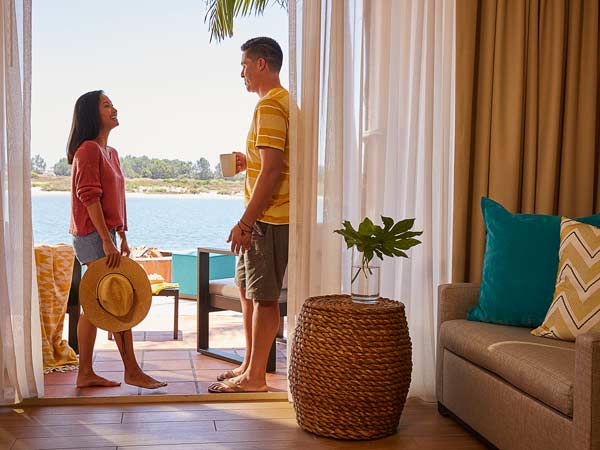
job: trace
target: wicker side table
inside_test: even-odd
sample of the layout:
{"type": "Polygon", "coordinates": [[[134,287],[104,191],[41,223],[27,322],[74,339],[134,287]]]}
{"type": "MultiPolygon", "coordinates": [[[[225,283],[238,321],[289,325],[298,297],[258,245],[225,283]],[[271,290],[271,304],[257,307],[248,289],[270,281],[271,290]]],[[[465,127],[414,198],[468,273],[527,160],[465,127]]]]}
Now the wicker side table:
{"type": "Polygon", "coordinates": [[[298,424],[307,431],[326,437],[360,440],[382,438],[396,432],[411,380],[412,361],[411,344],[403,304],[392,300],[380,298],[376,305],[360,305],[352,302],[350,296],[334,295],[309,298],[304,304],[298,319],[292,346],[289,370],[290,387],[298,424]]]}

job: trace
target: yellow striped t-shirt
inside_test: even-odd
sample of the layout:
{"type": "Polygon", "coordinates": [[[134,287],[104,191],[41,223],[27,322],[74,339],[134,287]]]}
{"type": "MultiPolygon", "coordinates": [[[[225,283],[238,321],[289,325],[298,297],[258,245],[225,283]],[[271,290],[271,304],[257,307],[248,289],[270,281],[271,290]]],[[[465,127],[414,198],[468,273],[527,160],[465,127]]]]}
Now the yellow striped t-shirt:
{"type": "Polygon", "coordinates": [[[276,188],[274,194],[262,216],[258,217],[259,221],[272,224],[289,224],[289,141],[288,137],[289,117],[289,96],[288,91],[282,88],[273,88],[256,104],[251,126],[247,137],[246,156],[247,166],[245,182],[245,201],[247,205],[252,195],[256,181],[261,169],[260,147],[267,147],[284,151],[284,165],[280,182],[276,188]]]}

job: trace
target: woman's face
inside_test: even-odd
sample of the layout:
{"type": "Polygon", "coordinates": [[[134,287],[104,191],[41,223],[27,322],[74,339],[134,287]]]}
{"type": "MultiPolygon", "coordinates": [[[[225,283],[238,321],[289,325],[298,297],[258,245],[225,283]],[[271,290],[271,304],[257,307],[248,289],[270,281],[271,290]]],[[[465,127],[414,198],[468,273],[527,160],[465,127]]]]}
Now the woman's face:
{"type": "Polygon", "coordinates": [[[110,130],[114,128],[119,125],[117,117],[117,112],[109,98],[105,95],[101,95],[99,101],[99,109],[101,124],[101,128],[110,130]]]}

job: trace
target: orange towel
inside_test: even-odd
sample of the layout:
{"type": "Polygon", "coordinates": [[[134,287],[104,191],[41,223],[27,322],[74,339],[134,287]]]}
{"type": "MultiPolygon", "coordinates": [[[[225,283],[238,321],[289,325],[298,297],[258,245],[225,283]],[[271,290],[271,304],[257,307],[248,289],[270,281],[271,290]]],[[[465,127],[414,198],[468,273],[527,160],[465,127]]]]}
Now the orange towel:
{"type": "Polygon", "coordinates": [[[44,372],[71,370],[77,368],[78,364],[77,356],[66,340],[62,339],[64,322],[72,276],[74,257],[74,250],[70,245],[63,244],[35,246],[35,257],[36,263],[42,337],[42,345],[44,372]]]}

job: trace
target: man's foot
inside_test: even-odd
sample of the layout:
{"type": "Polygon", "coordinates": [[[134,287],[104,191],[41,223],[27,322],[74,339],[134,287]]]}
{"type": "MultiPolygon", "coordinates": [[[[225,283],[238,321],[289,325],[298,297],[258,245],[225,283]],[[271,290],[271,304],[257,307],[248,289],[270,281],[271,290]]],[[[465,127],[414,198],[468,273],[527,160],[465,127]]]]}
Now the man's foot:
{"type": "Polygon", "coordinates": [[[105,378],[99,376],[93,372],[89,373],[83,373],[79,372],[77,378],[76,386],[79,388],[90,387],[116,387],[121,385],[121,383],[117,381],[109,380],[105,378]]]}
{"type": "Polygon", "coordinates": [[[143,372],[144,371],[139,370],[134,373],[130,374],[126,372],[125,375],[125,382],[128,384],[148,389],[155,389],[167,386],[167,382],[162,382],[151,377],[143,372]]]}
{"type": "Polygon", "coordinates": [[[229,379],[216,383],[211,384],[208,388],[208,391],[212,393],[237,393],[260,392],[268,392],[268,386],[264,383],[256,383],[252,382],[242,375],[234,378],[229,379]]]}
{"type": "Polygon", "coordinates": [[[228,370],[222,373],[217,376],[217,381],[223,381],[232,378],[240,376],[245,370],[246,369],[241,366],[237,368],[236,369],[228,370]]]}

